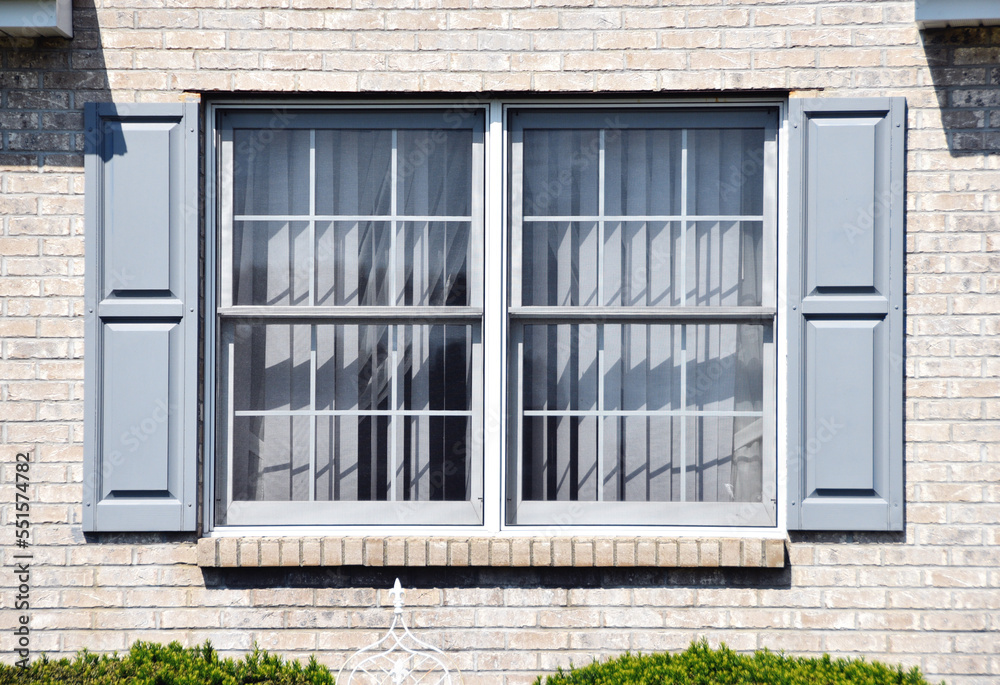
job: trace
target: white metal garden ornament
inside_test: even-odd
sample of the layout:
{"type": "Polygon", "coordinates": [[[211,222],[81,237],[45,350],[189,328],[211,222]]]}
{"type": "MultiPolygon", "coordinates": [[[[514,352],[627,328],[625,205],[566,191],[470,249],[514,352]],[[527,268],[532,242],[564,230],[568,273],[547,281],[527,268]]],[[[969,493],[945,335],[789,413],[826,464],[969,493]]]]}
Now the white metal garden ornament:
{"type": "Polygon", "coordinates": [[[341,668],[336,679],[337,685],[402,685],[411,683],[425,685],[457,685],[463,682],[458,668],[449,667],[447,657],[441,650],[418,639],[409,630],[402,617],[404,591],[398,578],[389,594],[394,600],[394,613],[392,622],[387,633],[374,643],[354,653],[341,668]]]}

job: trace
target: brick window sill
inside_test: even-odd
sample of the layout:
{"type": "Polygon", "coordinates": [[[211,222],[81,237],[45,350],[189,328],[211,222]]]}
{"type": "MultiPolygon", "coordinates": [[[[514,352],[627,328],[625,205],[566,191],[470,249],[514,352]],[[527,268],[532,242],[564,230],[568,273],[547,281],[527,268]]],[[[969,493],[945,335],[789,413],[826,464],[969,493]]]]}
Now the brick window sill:
{"type": "Polygon", "coordinates": [[[782,568],[785,564],[785,540],[765,538],[604,538],[534,537],[512,538],[440,537],[231,537],[227,538],[203,538],[198,541],[198,563],[200,567],[224,568],[369,566],[374,567],[597,567],[700,568],[738,567],[743,568],[782,568]]]}

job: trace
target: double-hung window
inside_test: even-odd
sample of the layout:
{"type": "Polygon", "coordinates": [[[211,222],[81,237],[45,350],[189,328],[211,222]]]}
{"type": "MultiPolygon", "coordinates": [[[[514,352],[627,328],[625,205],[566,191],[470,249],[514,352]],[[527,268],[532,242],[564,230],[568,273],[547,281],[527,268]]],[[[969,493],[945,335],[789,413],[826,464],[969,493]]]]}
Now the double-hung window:
{"type": "Polygon", "coordinates": [[[549,524],[556,517],[575,524],[773,525],[775,488],[774,383],[776,112],[765,110],[524,110],[511,111],[511,204],[509,274],[510,444],[508,450],[508,523],[549,524]]]}
{"type": "Polygon", "coordinates": [[[445,111],[296,111],[276,128],[269,112],[226,112],[220,119],[219,368],[216,434],[216,521],[221,524],[476,524],[482,520],[483,446],[478,438],[482,422],[483,210],[483,116],[460,117],[445,111]]]}
{"type": "Polygon", "coordinates": [[[485,110],[297,110],[275,128],[267,111],[224,110],[219,119],[218,370],[215,470],[215,522],[220,525],[313,524],[482,524],[484,507],[502,501],[505,525],[548,525],[559,519],[581,525],[773,525],[775,488],[774,385],[776,111],[765,109],[507,109],[507,217],[486,217],[485,110]],[[507,396],[485,397],[483,374],[504,374],[501,368],[483,368],[483,319],[488,307],[504,315],[503,351],[507,396]],[[500,474],[484,474],[485,455],[502,444],[484,445],[484,416],[503,417],[506,439],[500,474]],[[503,231],[502,284],[485,283],[485,231],[503,231]],[[486,302],[487,290],[504,295],[486,302]]]}

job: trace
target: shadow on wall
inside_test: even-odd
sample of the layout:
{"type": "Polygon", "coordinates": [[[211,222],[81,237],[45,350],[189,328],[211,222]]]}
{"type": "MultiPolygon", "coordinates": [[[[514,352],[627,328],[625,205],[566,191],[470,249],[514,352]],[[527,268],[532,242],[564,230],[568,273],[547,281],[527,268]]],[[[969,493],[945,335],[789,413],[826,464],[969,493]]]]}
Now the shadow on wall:
{"type": "Polygon", "coordinates": [[[746,588],[779,589],[791,587],[791,569],[786,560],[785,568],[654,569],[648,568],[471,568],[446,567],[422,568],[374,567],[203,569],[205,587],[216,589],[279,588],[389,588],[397,577],[407,588],[718,588],[746,588]]]}
{"type": "MultiPolygon", "coordinates": [[[[986,155],[1000,154],[1000,26],[974,28],[924,29],[921,33],[924,49],[937,96],[948,148],[953,156],[986,155]]],[[[955,191],[980,189],[954,187],[955,191]]]]}
{"type": "MultiPolygon", "coordinates": [[[[0,172],[55,171],[66,167],[82,172],[84,141],[83,107],[86,102],[109,102],[111,95],[94,0],[75,0],[73,14],[74,38],[18,38],[0,35],[0,54],[2,58],[0,120],[3,142],[0,152],[0,172]]],[[[82,197],[78,213],[72,201],[66,210],[45,206],[49,202],[64,202],[65,198],[42,194],[37,214],[54,217],[66,213],[72,220],[82,215],[82,197]]],[[[4,207],[8,217],[22,211],[16,207],[4,207]]],[[[46,234],[53,235],[58,221],[54,221],[46,234]]],[[[14,198],[7,197],[5,202],[18,204],[14,198]]],[[[71,194],[75,188],[71,182],[67,189],[71,194]]],[[[36,214],[34,205],[24,208],[36,214]]]]}

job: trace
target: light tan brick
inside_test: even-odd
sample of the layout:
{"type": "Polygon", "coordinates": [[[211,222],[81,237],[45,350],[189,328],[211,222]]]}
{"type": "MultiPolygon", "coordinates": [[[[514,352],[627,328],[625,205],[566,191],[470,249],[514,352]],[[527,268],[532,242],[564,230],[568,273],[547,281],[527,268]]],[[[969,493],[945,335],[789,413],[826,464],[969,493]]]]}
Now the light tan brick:
{"type": "Polygon", "coordinates": [[[341,538],[323,538],[321,541],[321,552],[322,564],[325,566],[339,566],[343,564],[343,543],[341,538]]]}
{"type": "Polygon", "coordinates": [[[255,567],[261,565],[260,550],[260,541],[255,539],[242,539],[238,541],[238,552],[239,565],[243,567],[255,567]]]}
{"type": "Polygon", "coordinates": [[[427,545],[425,541],[417,539],[418,540],[407,540],[406,544],[407,564],[410,566],[423,566],[428,564],[428,558],[427,545]]]}
{"type": "Polygon", "coordinates": [[[387,566],[404,566],[406,563],[406,538],[387,538],[385,542],[385,549],[384,564],[387,566]]]}
{"type": "Polygon", "coordinates": [[[217,557],[219,565],[223,567],[235,567],[239,565],[238,554],[238,540],[234,538],[222,538],[217,541],[217,557]]]}
{"type": "Polygon", "coordinates": [[[216,554],[217,548],[217,540],[209,538],[203,538],[198,541],[197,550],[198,548],[198,562],[199,566],[210,567],[215,566],[217,562],[217,558],[216,554]]]}
{"type": "Polygon", "coordinates": [[[259,553],[260,565],[266,567],[276,567],[281,565],[280,545],[280,541],[276,539],[262,539],[259,543],[259,553]]]}
{"type": "Polygon", "coordinates": [[[511,549],[511,545],[510,540],[499,539],[495,539],[490,542],[490,565],[501,567],[510,566],[512,562],[511,549]]]}
{"type": "Polygon", "coordinates": [[[364,564],[364,539],[355,537],[353,538],[344,538],[343,543],[343,564],[352,566],[364,564]]]}
{"type": "Polygon", "coordinates": [[[548,566],[552,564],[552,545],[550,539],[533,539],[531,542],[531,557],[533,566],[548,566]]]}
{"type": "Polygon", "coordinates": [[[531,566],[532,561],[531,554],[531,540],[526,538],[514,538],[511,542],[511,552],[512,566],[519,567],[531,566]]]}
{"type": "Polygon", "coordinates": [[[373,537],[363,539],[363,556],[365,565],[370,566],[383,566],[385,562],[385,539],[380,537],[373,537]]]}
{"type": "Polygon", "coordinates": [[[551,557],[553,566],[573,566],[573,548],[571,539],[567,538],[556,538],[551,541],[551,557]]]}

